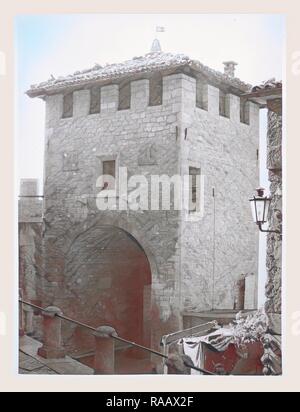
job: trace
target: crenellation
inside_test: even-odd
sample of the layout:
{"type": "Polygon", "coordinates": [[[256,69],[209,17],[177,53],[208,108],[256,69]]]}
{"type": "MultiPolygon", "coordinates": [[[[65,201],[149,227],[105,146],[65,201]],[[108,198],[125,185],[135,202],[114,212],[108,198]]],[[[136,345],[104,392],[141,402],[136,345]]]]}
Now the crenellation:
{"type": "Polygon", "coordinates": [[[79,117],[83,117],[87,116],[90,112],[90,103],[91,99],[90,94],[90,90],[81,90],[79,91],[75,91],[73,94],[73,116],[74,118],[79,117]]]}
{"type": "Polygon", "coordinates": [[[196,82],[196,107],[207,111],[208,109],[208,83],[203,80],[197,79],[196,82]]]}
{"type": "MultiPolygon", "coordinates": [[[[258,117],[254,117],[252,128],[245,129],[245,125],[240,123],[239,96],[227,94],[230,110],[225,120],[219,113],[219,89],[202,81],[201,94],[197,80],[176,68],[176,74],[170,74],[170,70],[148,73],[146,78],[129,76],[111,80],[116,84],[96,85],[73,92],[72,118],[59,121],[63,115],[63,97],[71,93],[66,86],[63,94],[46,97],[48,137],[45,148],[44,255],[43,294],[40,298],[42,302],[58,305],[65,312],[88,323],[92,321],[97,325],[107,321],[126,338],[137,340],[158,349],[160,336],[183,326],[181,312],[185,310],[233,309],[232,288],[236,279],[244,272],[257,273],[257,237],[248,212],[241,201],[258,185],[257,165],[254,156],[258,141],[258,117]],[[104,168],[103,161],[113,162],[108,165],[119,182],[118,167],[127,168],[128,177],[144,176],[150,184],[152,176],[185,176],[194,168],[200,169],[202,181],[201,201],[204,209],[198,214],[192,211],[134,210],[112,210],[102,211],[97,208],[96,197],[105,187],[96,187],[96,183],[104,168]],[[151,324],[149,333],[150,341],[142,342],[142,329],[145,325],[138,302],[142,305],[149,287],[151,291],[151,306],[145,316],[151,324]],[[233,190],[233,182],[240,190],[233,190]],[[238,225],[239,231],[231,230],[238,225]]],[[[71,330],[67,342],[75,351],[83,342],[71,330]]],[[[256,291],[254,283],[249,290],[249,302],[253,302],[256,291]]],[[[127,205],[129,200],[122,198],[127,205]]]]}
{"type": "Polygon", "coordinates": [[[63,110],[62,117],[65,119],[71,118],[73,117],[74,99],[74,92],[72,91],[68,92],[66,92],[63,96],[63,110]]]}
{"type": "Polygon", "coordinates": [[[240,123],[241,119],[240,118],[240,100],[239,96],[233,95],[234,94],[230,94],[228,95],[229,105],[229,116],[232,122],[239,123],[240,123]]]}
{"type": "Polygon", "coordinates": [[[107,113],[110,112],[114,112],[117,110],[119,102],[119,89],[118,85],[109,85],[107,86],[103,86],[101,89],[101,114],[107,113]]]}
{"type": "Polygon", "coordinates": [[[219,115],[226,118],[230,118],[230,114],[231,110],[230,106],[231,102],[230,96],[229,94],[224,92],[223,90],[219,89],[219,115]]]}
{"type": "Polygon", "coordinates": [[[219,89],[211,85],[208,85],[208,110],[212,115],[219,116],[219,89]]]}
{"type": "Polygon", "coordinates": [[[46,126],[47,128],[51,128],[55,126],[59,121],[62,117],[63,113],[63,95],[61,94],[55,94],[57,95],[52,95],[48,96],[45,98],[46,106],[46,126]]]}
{"type": "Polygon", "coordinates": [[[60,118],[66,119],[86,116],[88,114],[96,114],[100,115],[117,110],[121,114],[125,110],[139,111],[144,116],[143,110],[153,110],[154,114],[161,104],[168,105],[172,105],[171,112],[179,112],[182,99],[186,101],[187,111],[191,110],[195,107],[212,113],[221,117],[230,118],[235,122],[240,122],[247,125],[250,125],[250,119],[254,116],[253,124],[257,123],[258,109],[257,104],[247,102],[244,104],[240,102],[240,97],[236,95],[223,93],[220,89],[187,75],[181,73],[167,76],[161,76],[161,88],[158,88],[159,92],[156,91],[156,101],[153,97],[151,102],[151,87],[156,87],[151,84],[151,79],[144,79],[128,82],[124,82],[120,85],[94,86],[87,90],[81,90],[63,95],[47,96],[47,106],[51,112],[51,119],[48,113],[46,117],[49,128],[60,118]],[[56,111],[50,110],[51,102],[50,96],[53,100],[53,103],[56,107],[56,111]],[[161,100],[157,95],[161,92],[161,100]]]}
{"type": "Polygon", "coordinates": [[[249,125],[258,132],[259,132],[258,128],[259,124],[259,113],[260,109],[258,104],[251,102],[249,102],[249,125]]]}
{"type": "Polygon", "coordinates": [[[240,122],[247,125],[250,125],[250,103],[249,101],[245,101],[242,99],[240,99],[240,122]]]}

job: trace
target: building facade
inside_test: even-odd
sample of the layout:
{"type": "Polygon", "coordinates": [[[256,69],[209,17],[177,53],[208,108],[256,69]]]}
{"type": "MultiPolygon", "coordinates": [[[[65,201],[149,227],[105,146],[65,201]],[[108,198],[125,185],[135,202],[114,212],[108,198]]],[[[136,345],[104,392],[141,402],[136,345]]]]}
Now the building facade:
{"type": "MultiPolygon", "coordinates": [[[[35,179],[22,179],[20,189],[19,212],[19,294],[21,298],[34,304],[42,303],[38,300],[40,283],[43,258],[42,244],[43,224],[43,203],[42,198],[38,196],[38,181],[35,179]]],[[[32,309],[28,307],[22,307],[20,313],[20,329],[30,335],[36,331],[36,333],[41,329],[32,309]]]]}
{"type": "Polygon", "coordinates": [[[269,225],[267,237],[267,255],[266,259],[267,277],[267,281],[265,291],[266,300],[265,309],[268,319],[268,332],[264,338],[264,355],[262,359],[264,366],[264,373],[267,375],[280,375],[282,372],[282,352],[281,348],[282,330],[282,242],[283,238],[282,233],[283,216],[282,209],[282,193],[283,189],[282,174],[282,166],[283,160],[282,151],[282,83],[272,79],[259,86],[255,86],[251,92],[244,97],[260,105],[268,110],[268,126],[266,139],[267,141],[267,167],[270,185],[270,195],[269,225]]]}
{"type": "MultiPolygon", "coordinates": [[[[257,309],[258,233],[252,222],[248,201],[249,194],[259,183],[259,105],[253,102],[242,105],[240,96],[250,90],[250,86],[234,77],[232,62],[226,64],[226,74],[216,72],[184,55],[175,55],[158,51],[120,64],[100,66],[62,78],[54,79],[32,87],[27,93],[30,97],[41,97],[46,103],[45,162],[42,247],[43,259],[37,297],[43,306],[56,305],[67,315],[95,327],[105,324],[113,326],[120,336],[158,349],[162,335],[182,328],[182,313],[234,309],[236,281],[242,277],[246,278],[245,309],[257,309]],[[96,185],[100,174],[115,175],[117,187],[120,179],[120,168],[127,168],[128,177],[145,176],[150,188],[152,176],[200,176],[201,210],[151,210],[118,210],[98,210],[97,195],[108,188],[96,185]]],[[[63,332],[65,345],[69,353],[89,353],[92,337],[79,327],[65,325],[63,332]]],[[[117,191],[117,200],[129,203],[133,200],[117,191]]]]}

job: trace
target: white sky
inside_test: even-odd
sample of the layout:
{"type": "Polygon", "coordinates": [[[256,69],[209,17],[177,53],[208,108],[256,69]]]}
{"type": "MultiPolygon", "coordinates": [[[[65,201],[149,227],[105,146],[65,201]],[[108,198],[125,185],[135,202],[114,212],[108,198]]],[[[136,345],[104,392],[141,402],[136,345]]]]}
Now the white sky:
{"type": "MultiPolygon", "coordinates": [[[[52,73],[55,77],[93,66],[96,62],[100,64],[119,62],[149,52],[153,38],[159,37],[164,51],[185,53],[214,69],[223,71],[223,61],[233,60],[239,63],[236,72],[237,77],[254,85],[273,77],[282,80],[283,52],[285,39],[284,18],[279,15],[231,15],[171,14],[159,15],[101,14],[89,15],[76,15],[22,16],[16,17],[16,74],[17,78],[16,101],[16,156],[17,160],[16,181],[19,186],[19,178],[38,178],[42,181],[43,173],[44,106],[43,100],[28,98],[24,93],[31,85],[49,79],[52,73]],[[155,33],[156,26],[165,26],[166,33],[155,33]]],[[[266,114],[261,111],[261,184],[267,188],[267,176],[265,165],[266,114]]],[[[263,240],[260,247],[261,260],[261,268],[264,268],[265,245],[263,240]]],[[[260,280],[260,301],[262,303],[264,278],[260,280]]]]}

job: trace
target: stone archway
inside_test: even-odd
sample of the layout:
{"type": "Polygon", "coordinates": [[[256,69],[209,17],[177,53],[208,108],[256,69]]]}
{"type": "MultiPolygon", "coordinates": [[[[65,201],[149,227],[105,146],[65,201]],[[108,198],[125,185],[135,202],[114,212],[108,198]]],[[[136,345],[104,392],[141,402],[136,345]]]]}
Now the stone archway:
{"type": "MultiPolygon", "coordinates": [[[[66,254],[64,271],[65,275],[63,297],[68,296],[68,308],[64,310],[72,317],[96,327],[103,325],[113,326],[121,337],[151,347],[151,294],[152,274],[150,262],[143,248],[133,235],[118,227],[98,223],[76,235],[66,254]]],[[[83,329],[77,327],[76,330],[69,330],[66,334],[66,339],[77,352],[88,352],[92,342],[83,329]]]]}

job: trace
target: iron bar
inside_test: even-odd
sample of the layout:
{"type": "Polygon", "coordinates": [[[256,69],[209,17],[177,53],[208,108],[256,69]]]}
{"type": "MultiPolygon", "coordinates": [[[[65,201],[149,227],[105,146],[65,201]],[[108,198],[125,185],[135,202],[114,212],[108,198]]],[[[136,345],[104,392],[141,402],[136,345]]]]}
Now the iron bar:
{"type": "MultiPolygon", "coordinates": [[[[148,348],[144,346],[117,336],[111,336],[111,338],[141,349],[148,352],[168,360],[168,356],[164,355],[164,354],[153,349],[148,348]]],[[[75,320],[60,314],[55,314],[55,316],[59,318],[68,322],[73,323],[79,326],[90,330],[97,333],[97,329],[91,326],[81,322],[75,320]]],[[[43,312],[47,312],[47,309],[45,309],[29,302],[27,302],[21,299],[19,299],[19,303],[26,305],[43,312]]],[[[201,369],[191,365],[184,362],[184,365],[202,373],[205,375],[215,375],[214,373],[204,370],[201,369]]]]}

